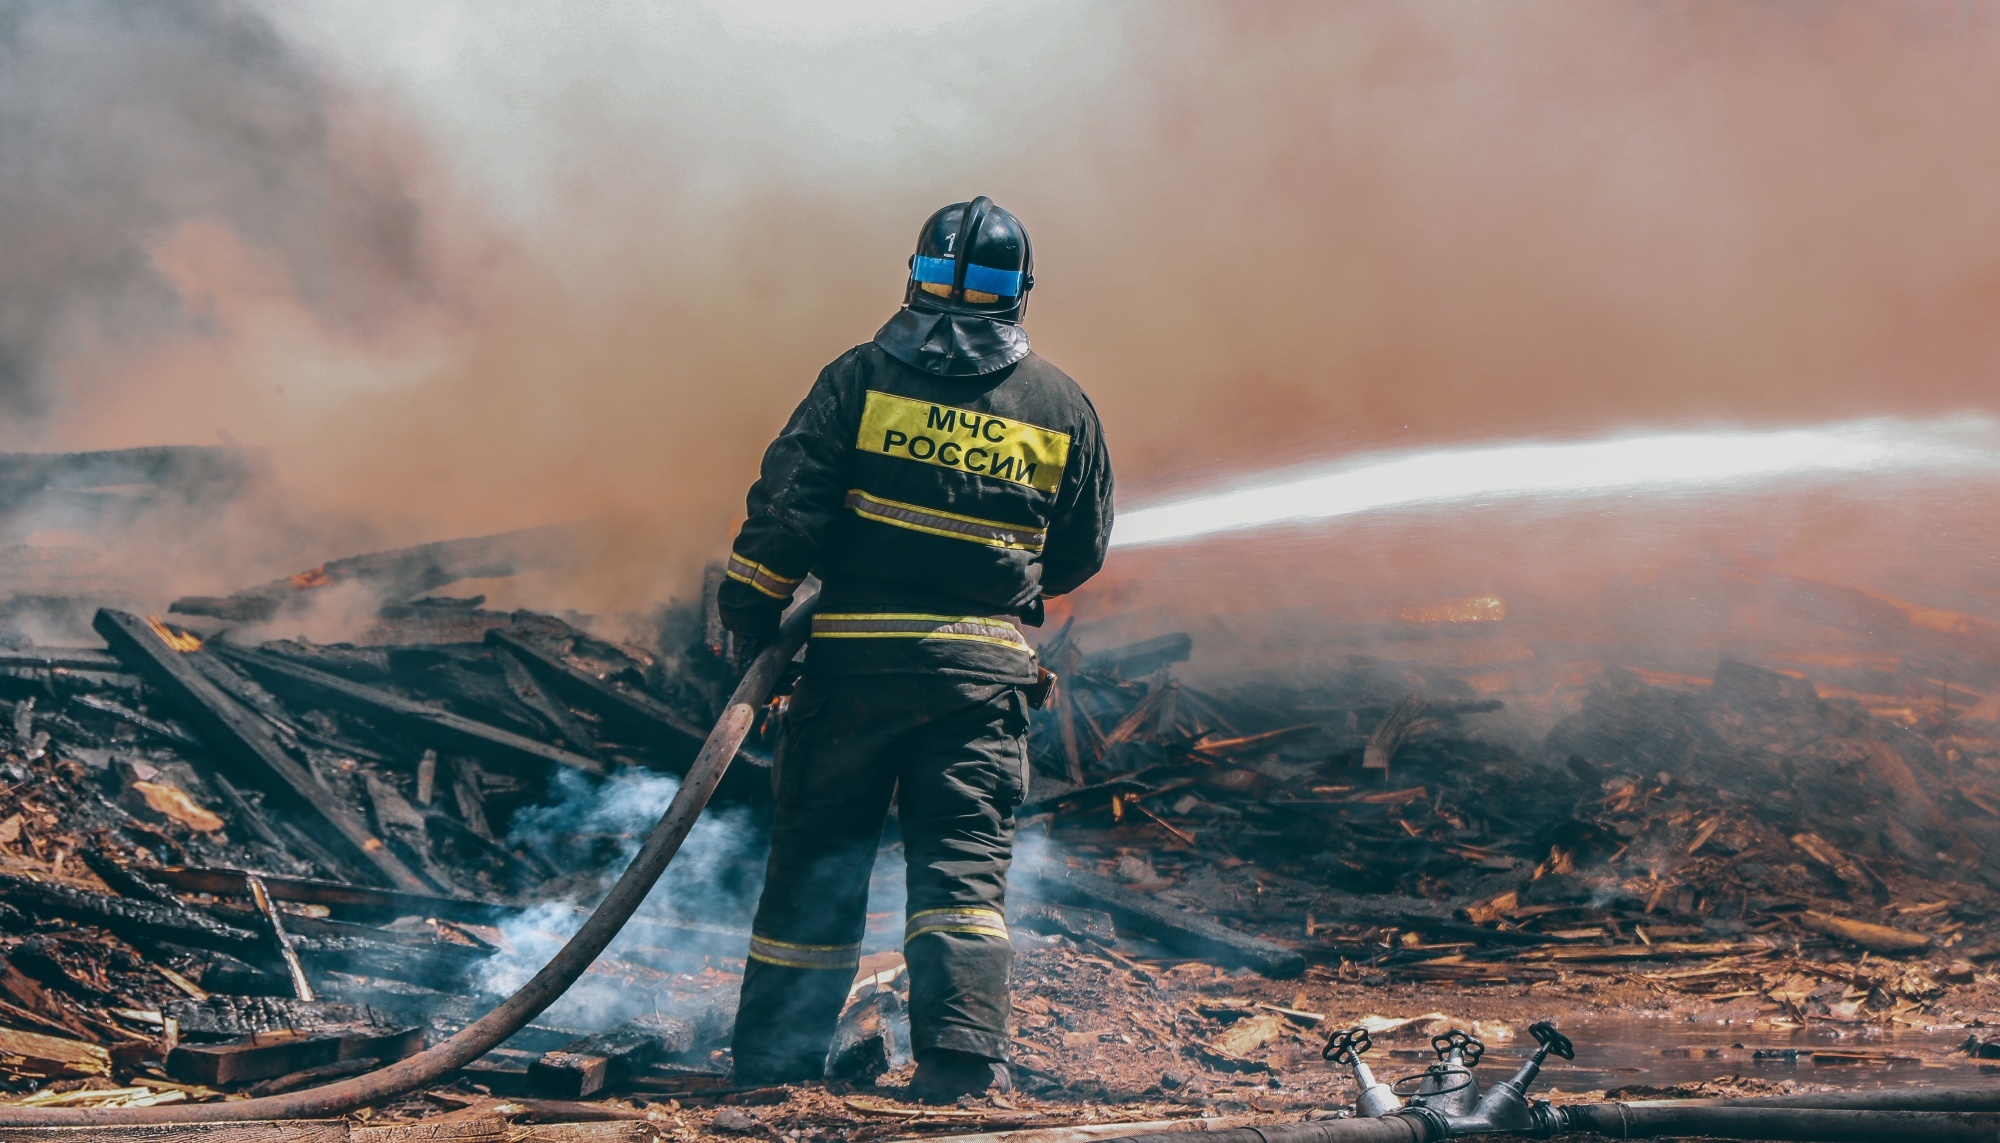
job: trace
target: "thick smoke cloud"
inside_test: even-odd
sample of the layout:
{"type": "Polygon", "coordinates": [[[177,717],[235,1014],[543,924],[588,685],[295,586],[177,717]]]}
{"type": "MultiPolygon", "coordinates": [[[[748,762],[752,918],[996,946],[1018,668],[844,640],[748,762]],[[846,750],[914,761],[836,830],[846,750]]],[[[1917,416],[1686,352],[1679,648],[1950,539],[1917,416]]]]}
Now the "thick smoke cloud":
{"type": "Polygon", "coordinates": [[[108,344],[139,345],[159,337],[203,332],[203,323],[154,263],[153,246],[171,229],[195,219],[213,219],[265,251],[312,304],[336,320],[359,321],[419,279],[411,237],[415,207],[391,181],[355,162],[335,160],[327,91],[319,73],[256,10],[220,0],[165,4],[87,0],[58,4],[11,0],[0,5],[0,233],[0,412],[10,424],[4,444],[32,446],[49,413],[76,413],[60,388],[74,356],[108,344]]]}
{"type": "MultiPolygon", "coordinates": [[[[138,209],[102,230],[127,276],[62,295],[64,313],[100,313],[143,293],[164,317],[147,323],[27,321],[44,414],[14,440],[52,447],[238,438],[275,457],[274,501],[310,526],[231,536],[226,559],[175,577],[174,589],[223,590],[359,547],[597,515],[617,525],[583,579],[519,584],[515,601],[612,610],[684,591],[723,544],[757,455],[819,366],[871,332],[894,305],[914,224],[935,205],[983,191],[1020,213],[1035,231],[1041,283],[1029,319],[1038,347],[1084,382],[1105,415],[1128,504],[1246,471],[1366,450],[1655,427],[1758,426],[1990,408],[2000,340],[1991,310],[2000,162],[1978,139],[2000,105],[1999,22],[1982,7],[1764,4],[1495,8],[1463,4],[1029,4],[953,9],[888,1],[834,11],[688,3],[197,7],[173,18],[110,6],[18,9],[23,71],[57,72],[68,123],[96,123],[133,100],[184,126],[116,151],[138,209]],[[47,30],[104,25],[92,47],[47,30]]],[[[1428,591],[1497,590],[1485,543],[1510,524],[1474,513],[1396,530],[1328,530],[1337,542],[1274,562],[1204,555],[1216,575],[1169,575],[1175,555],[1131,561],[1078,602],[1110,611],[1144,589],[1200,598],[1404,589],[1418,548],[1428,591]]],[[[1892,578],[1911,569],[1897,503],[1730,512],[1726,535],[1683,512],[1673,544],[1843,558],[1846,574],[1892,578]]],[[[1658,562],[1660,533],[1614,515],[1546,526],[1548,542],[1588,546],[1590,559],[1531,559],[1532,575],[1658,562]]],[[[97,181],[48,133],[33,136],[52,200],[87,202],[97,181]]],[[[1964,509],[1903,489],[1937,525],[1964,509]]],[[[46,257],[67,265],[95,247],[63,241],[46,257]]]]}

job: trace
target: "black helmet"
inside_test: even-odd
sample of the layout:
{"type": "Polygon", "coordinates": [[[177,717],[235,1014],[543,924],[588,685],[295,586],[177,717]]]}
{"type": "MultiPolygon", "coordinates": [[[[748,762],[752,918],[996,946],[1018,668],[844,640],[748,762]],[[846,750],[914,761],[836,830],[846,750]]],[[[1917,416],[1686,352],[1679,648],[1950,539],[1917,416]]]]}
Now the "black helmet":
{"type": "Polygon", "coordinates": [[[980,195],[971,201],[952,204],[935,212],[923,226],[911,264],[904,305],[931,311],[971,315],[1018,323],[1024,314],[1028,292],[1034,284],[1030,241],[1024,226],[1009,212],[980,195]]]}

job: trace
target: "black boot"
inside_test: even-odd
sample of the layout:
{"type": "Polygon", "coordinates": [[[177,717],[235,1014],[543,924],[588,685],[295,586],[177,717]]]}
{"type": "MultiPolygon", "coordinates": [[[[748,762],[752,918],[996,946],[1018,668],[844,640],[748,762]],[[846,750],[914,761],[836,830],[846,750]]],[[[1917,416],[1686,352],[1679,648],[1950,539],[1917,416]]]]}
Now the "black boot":
{"type": "Polygon", "coordinates": [[[1005,1064],[966,1052],[937,1049],[919,1056],[916,1074],[911,1085],[911,1093],[917,1101],[933,1104],[949,1104],[966,1095],[979,1095],[990,1091],[1005,1092],[1012,1090],[1011,1074],[1005,1064]]]}

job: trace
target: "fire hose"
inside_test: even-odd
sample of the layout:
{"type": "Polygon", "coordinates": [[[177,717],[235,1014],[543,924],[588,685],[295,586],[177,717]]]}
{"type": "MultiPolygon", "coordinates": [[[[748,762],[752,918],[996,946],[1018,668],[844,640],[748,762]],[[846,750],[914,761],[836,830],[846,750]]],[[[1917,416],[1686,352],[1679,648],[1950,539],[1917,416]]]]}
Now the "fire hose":
{"type": "Polygon", "coordinates": [[[60,1109],[0,1107],[0,1128],[87,1127],[325,1118],[385,1101],[441,1079],[486,1054],[520,1030],[562,996],[606,948],[640,906],[683,844],[755,721],[756,715],[809,633],[811,600],[795,608],[772,643],[753,660],[686,774],[680,789],[630,865],[579,929],[533,978],[483,1017],[433,1047],[377,1070],[316,1088],[242,1101],[143,1108],[60,1109]]]}
{"type": "MultiPolygon", "coordinates": [[[[1642,1108],[1631,1104],[1593,1103],[1572,1105],[1559,1109],[1567,1123],[1553,1134],[1597,1134],[1616,1138],[1699,1137],[1752,1140],[1790,1140],[1844,1143],[1892,1139],[1900,1143],[1987,1143],[2000,1137],[2000,1116],[1962,1113],[1722,1107],[1642,1108]]],[[[1200,1133],[1201,1143],[1431,1143],[1472,1134],[1491,1136],[1489,1131],[1456,1133],[1429,1117],[1403,1112],[1380,1117],[1322,1120],[1200,1133]]],[[[1190,1143],[1191,1133],[1162,1133],[1124,1137],[1117,1143],[1190,1143]]]]}

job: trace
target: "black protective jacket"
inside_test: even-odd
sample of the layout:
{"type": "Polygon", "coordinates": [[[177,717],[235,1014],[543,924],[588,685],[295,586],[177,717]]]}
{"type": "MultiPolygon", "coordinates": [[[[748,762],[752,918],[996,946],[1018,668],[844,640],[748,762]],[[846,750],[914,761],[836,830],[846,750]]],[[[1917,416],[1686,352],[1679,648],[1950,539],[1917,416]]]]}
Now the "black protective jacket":
{"type": "Polygon", "coordinates": [[[748,493],[748,517],[733,547],[719,602],[730,630],[757,638],[769,634],[800,581],[811,572],[824,584],[808,660],[812,670],[836,673],[941,673],[998,681],[1033,682],[1035,663],[1013,620],[1039,625],[1042,599],[1073,591],[1101,569],[1112,523],[1112,474],[1097,414],[1075,381],[1028,349],[1016,326],[998,332],[964,328],[976,319],[955,318],[957,337],[930,328],[933,316],[905,309],[872,342],[857,346],[826,367],[764,456],[760,477],[748,493]],[[1001,350],[982,361],[993,368],[965,375],[965,345],[979,351],[982,339],[1001,350]]]}

